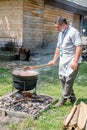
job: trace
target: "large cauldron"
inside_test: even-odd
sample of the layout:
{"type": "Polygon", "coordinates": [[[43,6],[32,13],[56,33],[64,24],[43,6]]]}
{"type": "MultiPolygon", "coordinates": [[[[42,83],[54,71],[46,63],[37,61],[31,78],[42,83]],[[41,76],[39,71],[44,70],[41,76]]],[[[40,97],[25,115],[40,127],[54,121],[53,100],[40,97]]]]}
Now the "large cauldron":
{"type": "Polygon", "coordinates": [[[24,71],[20,69],[15,69],[15,71],[14,69],[12,73],[13,77],[13,85],[15,88],[20,90],[21,91],[26,91],[31,90],[36,87],[37,79],[38,79],[38,75],[39,73],[35,71],[30,70],[24,71]]]}

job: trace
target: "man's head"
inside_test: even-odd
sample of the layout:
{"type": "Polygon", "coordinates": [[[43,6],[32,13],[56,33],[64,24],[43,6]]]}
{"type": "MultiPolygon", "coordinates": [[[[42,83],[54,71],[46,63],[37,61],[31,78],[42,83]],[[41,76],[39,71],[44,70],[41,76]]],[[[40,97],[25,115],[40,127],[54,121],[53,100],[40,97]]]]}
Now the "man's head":
{"type": "Polygon", "coordinates": [[[56,26],[58,28],[58,32],[59,30],[60,32],[66,28],[68,24],[66,18],[65,18],[61,16],[59,16],[55,21],[55,28],[56,26]]]}

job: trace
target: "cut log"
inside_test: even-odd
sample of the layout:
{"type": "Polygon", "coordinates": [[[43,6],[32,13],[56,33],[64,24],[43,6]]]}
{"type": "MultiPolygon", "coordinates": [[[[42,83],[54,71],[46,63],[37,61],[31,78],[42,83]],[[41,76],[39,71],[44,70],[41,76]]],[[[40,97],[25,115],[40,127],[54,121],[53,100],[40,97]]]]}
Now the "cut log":
{"type": "Polygon", "coordinates": [[[87,130],[87,119],[86,121],[85,130],[87,130]]]}
{"type": "Polygon", "coordinates": [[[69,127],[65,130],[72,130],[72,127],[69,127]]]}
{"type": "Polygon", "coordinates": [[[69,124],[69,126],[71,126],[75,128],[77,125],[78,117],[79,115],[80,105],[78,105],[76,110],[69,124]]]}
{"type": "Polygon", "coordinates": [[[78,119],[77,125],[80,129],[81,130],[85,129],[87,118],[87,104],[86,104],[82,102],[81,101],[80,108],[78,119]]]}
{"type": "Polygon", "coordinates": [[[77,126],[74,130],[80,130],[77,126]]]}
{"type": "Polygon", "coordinates": [[[72,109],[68,116],[67,117],[64,123],[64,126],[67,127],[71,120],[77,108],[77,105],[75,104],[72,109]]]}

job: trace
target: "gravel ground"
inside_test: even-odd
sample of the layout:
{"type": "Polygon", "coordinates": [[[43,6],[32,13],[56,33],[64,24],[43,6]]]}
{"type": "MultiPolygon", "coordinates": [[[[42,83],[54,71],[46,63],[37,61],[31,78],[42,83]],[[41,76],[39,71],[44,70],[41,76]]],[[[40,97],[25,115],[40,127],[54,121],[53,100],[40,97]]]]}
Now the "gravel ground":
{"type": "Polygon", "coordinates": [[[0,118],[0,130],[13,130],[11,129],[10,129],[10,125],[16,123],[14,124],[21,122],[23,122],[24,119],[23,118],[19,118],[13,117],[12,118],[8,116],[3,117],[2,115],[0,118]]]}
{"type": "Polygon", "coordinates": [[[38,54],[36,55],[30,56],[30,57],[29,61],[17,61],[19,60],[13,61],[0,61],[0,68],[11,68],[9,69],[22,68],[24,66],[30,66],[28,65],[33,66],[44,64],[47,64],[51,59],[52,61],[53,55],[54,54],[50,54],[44,55],[38,54]]]}
{"type": "Polygon", "coordinates": [[[31,51],[31,55],[29,61],[0,61],[0,68],[3,67],[10,68],[8,67],[13,68],[18,67],[19,68],[26,65],[32,65],[36,66],[37,65],[46,64],[51,60],[52,60],[56,46],[56,40],[55,42],[51,42],[50,45],[51,46],[47,46],[44,48],[35,48],[35,51],[34,49],[32,53],[31,51]]]}

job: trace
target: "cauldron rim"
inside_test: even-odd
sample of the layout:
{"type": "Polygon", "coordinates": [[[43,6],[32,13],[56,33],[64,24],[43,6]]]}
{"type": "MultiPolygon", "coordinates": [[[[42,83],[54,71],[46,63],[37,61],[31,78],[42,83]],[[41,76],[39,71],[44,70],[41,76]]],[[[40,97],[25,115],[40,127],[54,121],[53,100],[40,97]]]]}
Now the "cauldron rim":
{"type": "Polygon", "coordinates": [[[24,71],[21,69],[16,69],[12,71],[12,75],[18,77],[35,77],[39,75],[40,74],[36,71],[30,70],[24,71]],[[28,74],[29,72],[32,73],[34,74],[28,74]],[[23,73],[24,73],[24,75],[20,74],[23,73]]]}

